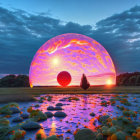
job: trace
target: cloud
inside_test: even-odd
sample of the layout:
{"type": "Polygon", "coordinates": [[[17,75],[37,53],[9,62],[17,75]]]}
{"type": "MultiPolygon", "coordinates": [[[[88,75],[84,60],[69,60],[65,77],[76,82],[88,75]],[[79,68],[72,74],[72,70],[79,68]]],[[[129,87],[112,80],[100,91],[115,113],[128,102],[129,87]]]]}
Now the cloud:
{"type": "Polygon", "coordinates": [[[48,16],[44,14],[31,14],[27,12],[20,10],[10,10],[0,7],[0,51],[0,73],[17,73],[28,74],[30,64],[34,55],[39,48],[41,46],[48,40],[53,37],[65,33],[78,33],[86,35],[93,38],[102,44],[107,50],[110,54],[116,65],[117,72],[125,72],[138,71],[140,68],[140,36],[140,6],[136,6],[120,14],[116,14],[112,16],[102,20],[98,22],[94,28],[90,25],[81,25],[77,23],[69,22],[64,24],[60,19],[55,19],[48,16]]]}
{"type": "Polygon", "coordinates": [[[135,6],[129,10],[125,11],[122,13],[113,15],[113,16],[107,18],[100,21],[96,24],[96,29],[91,36],[99,41],[108,51],[112,57],[116,65],[117,71],[120,72],[127,72],[136,71],[140,70],[140,45],[140,6],[135,6]]]}

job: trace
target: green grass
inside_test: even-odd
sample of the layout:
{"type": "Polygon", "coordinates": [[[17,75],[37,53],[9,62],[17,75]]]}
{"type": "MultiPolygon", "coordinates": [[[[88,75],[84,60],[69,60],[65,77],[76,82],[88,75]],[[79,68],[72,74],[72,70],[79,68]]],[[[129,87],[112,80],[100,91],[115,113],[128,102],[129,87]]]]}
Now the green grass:
{"type": "Polygon", "coordinates": [[[119,86],[121,87],[114,86],[110,87],[104,86],[93,86],[86,90],[81,89],[83,88],[77,87],[68,87],[64,88],[60,87],[37,87],[31,88],[27,87],[17,88],[0,88],[0,103],[4,102],[17,101],[28,101],[32,100],[34,96],[36,96],[40,94],[88,94],[105,93],[103,94],[112,93],[135,93],[140,94],[140,87],[136,86],[135,87],[127,86],[119,86]]]}
{"type": "Polygon", "coordinates": [[[81,93],[79,94],[86,93],[90,94],[99,93],[140,93],[140,87],[136,86],[135,87],[133,86],[134,87],[126,86],[119,86],[121,87],[114,86],[110,87],[104,86],[93,86],[91,87],[87,90],[83,90],[82,88],[78,87],[64,87],[66,88],[58,87],[37,87],[31,88],[27,87],[15,88],[0,88],[0,95],[2,94],[6,95],[4,94],[30,94],[34,95],[41,94],[52,94],[59,93],[70,94],[74,94],[81,93]]]}

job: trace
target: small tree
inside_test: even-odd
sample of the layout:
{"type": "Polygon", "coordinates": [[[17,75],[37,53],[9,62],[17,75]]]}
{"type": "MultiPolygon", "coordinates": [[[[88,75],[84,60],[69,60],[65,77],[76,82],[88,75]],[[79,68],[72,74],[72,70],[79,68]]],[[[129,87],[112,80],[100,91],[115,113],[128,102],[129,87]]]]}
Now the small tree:
{"type": "Polygon", "coordinates": [[[80,87],[84,89],[85,90],[89,88],[90,86],[90,85],[85,75],[86,74],[83,74],[81,80],[80,87]]]}

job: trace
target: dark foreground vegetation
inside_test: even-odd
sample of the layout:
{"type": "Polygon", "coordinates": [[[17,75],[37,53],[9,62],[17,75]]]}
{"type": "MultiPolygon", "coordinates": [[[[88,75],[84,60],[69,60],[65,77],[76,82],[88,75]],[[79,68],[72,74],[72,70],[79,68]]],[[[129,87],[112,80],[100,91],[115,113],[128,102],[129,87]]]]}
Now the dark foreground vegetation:
{"type": "MultiPolygon", "coordinates": [[[[140,127],[139,116],[140,112],[139,103],[139,98],[136,99],[135,95],[131,96],[135,99],[130,101],[130,97],[125,94],[121,95],[113,95],[108,99],[104,96],[92,97],[93,102],[89,102],[97,106],[102,106],[102,109],[97,111],[95,107],[93,112],[89,111],[89,107],[93,108],[93,106],[88,106],[88,111],[86,116],[91,116],[90,119],[84,119],[83,115],[78,116],[78,113],[69,116],[71,113],[71,111],[67,111],[67,109],[72,107],[74,111],[77,107],[79,114],[81,111],[81,105],[79,110],[78,103],[82,104],[82,100],[81,96],[67,96],[65,95],[58,98],[51,96],[52,95],[39,96],[34,103],[26,108],[20,107],[20,104],[14,102],[6,104],[0,107],[0,140],[23,140],[24,138],[27,140],[140,140],[140,127]],[[56,127],[54,131],[53,125],[51,125],[51,130],[43,128],[46,123],[48,129],[49,121],[52,121],[52,117],[56,121],[57,120],[56,126],[59,126],[59,128],[56,127]],[[137,110],[132,110],[131,106],[137,106],[137,110]],[[48,105],[44,107],[44,112],[41,107],[44,103],[48,105]],[[76,123],[74,119],[80,117],[80,119],[76,123]],[[114,108],[113,110],[108,112],[109,108],[114,108]],[[49,130],[55,133],[50,133],[47,135],[49,130]],[[83,122],[89,122],[86,126],[83,122]],[[68,124],[69,127],[61,127],[68,124]],[[95,104],[96,99],[100,99],[95,104]],[[11,126],[12,122],[16,125],[11,126]],[[34,132],[35,138],[32,138],[34,132]],[[27,135],[31,137],[27,139],[27,135]],[[61,128],[64,130],[66,131],[62,131],[61,128]],[[76,106],[73,105],[76,104],[76,106]],[[76,126],[73,125],[76,124],[76,126]]],[[[84,105],[82,109],[83,110],[87,109],[84,105]]]]}

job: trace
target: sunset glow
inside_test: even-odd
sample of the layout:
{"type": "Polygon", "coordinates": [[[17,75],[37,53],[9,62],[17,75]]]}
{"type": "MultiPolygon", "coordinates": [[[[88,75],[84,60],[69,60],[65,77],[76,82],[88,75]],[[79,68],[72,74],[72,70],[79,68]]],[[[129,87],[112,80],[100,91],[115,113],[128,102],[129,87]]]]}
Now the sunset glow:
{"type": "Polygon", "coordinates": [[[103,46],[93,39],[83,35],[79,34],[71,33],[67,33],[69,34],[63,34],[55,37],[49,40],[43,45],[40,48],[35,55],[32,61],[29,74],[30,86],[37,86],[35,85],[44,86],[55,85],[59,85],[57,81],[57,76],[61,71],[65,71],[69,72],[72,78],[70,85],[79,85],[81,78],[82,74],[84,73],[87,77],[91,85],[104,85],[108,79],[112,79],[110,83],[115,84],[116,78],[116,73],[114,65],[110,56],[103,46]]]}
{"type": "Polygon", "coordinates": [[[60,64],[59,63],[59,58],[55,58],[52,60],[54,65],[60,64]]]}
{"type": "Polygon", "coordinates": [[[112,85],[113,84],[111,79],[108,79],[106,83],[108,85],[112,85]]]}

